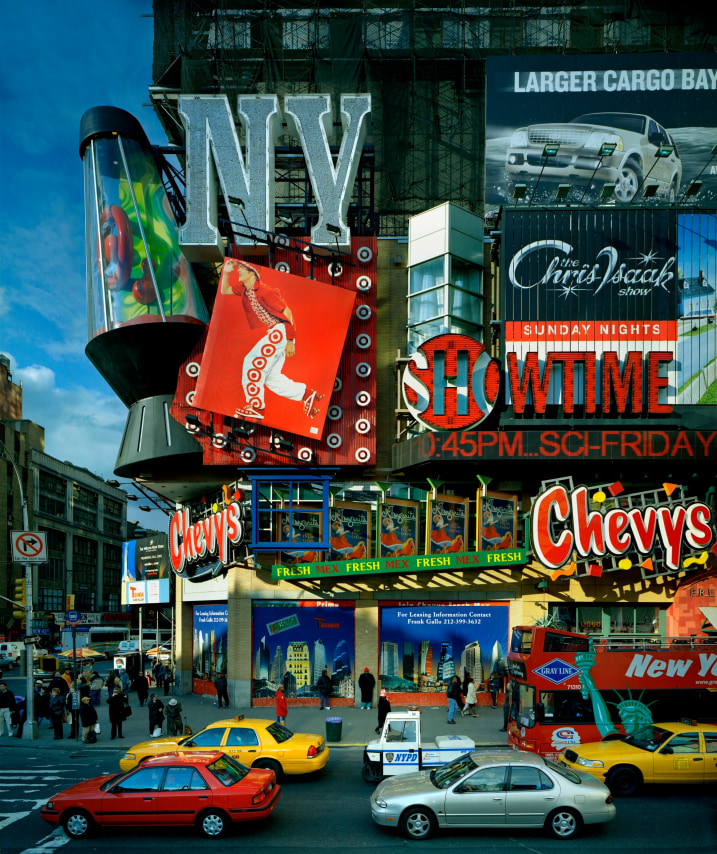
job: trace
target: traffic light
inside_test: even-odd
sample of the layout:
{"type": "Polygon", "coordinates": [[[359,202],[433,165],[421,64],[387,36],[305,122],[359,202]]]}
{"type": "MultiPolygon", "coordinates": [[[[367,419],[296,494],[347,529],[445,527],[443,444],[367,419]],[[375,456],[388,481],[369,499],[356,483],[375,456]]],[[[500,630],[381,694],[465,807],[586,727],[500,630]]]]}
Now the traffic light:
{"type": "Polygon", "coordinates": [[[26,590],[26,581],[24,577],[14,580],[14,592],[13,597],[15,605],[15,610],[13,610],[13,617],[17,619],[24,619],[26,615],[25,608],[27,603],[26,590]]]}

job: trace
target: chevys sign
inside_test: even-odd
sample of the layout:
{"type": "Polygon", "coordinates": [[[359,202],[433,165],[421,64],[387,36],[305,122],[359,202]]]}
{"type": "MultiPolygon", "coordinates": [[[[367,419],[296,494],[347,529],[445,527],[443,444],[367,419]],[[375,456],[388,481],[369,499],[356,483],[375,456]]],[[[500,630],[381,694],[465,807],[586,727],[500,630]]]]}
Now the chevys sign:
{"type": "Polygon", "coordinates": [[[170,561],[174,572],[181,576],[185,576],[190,565],[201,563],[215,555],[220,565],[228,564],[230,557],[229,543],[239,545],[244,535],[243,509],[239,503],[231,502],[218,511],[196,522],[192,522],[189,507],[175,513],[170,523],[169,538],[170,561]]]}
{"type": "MultiPolygon", "coordinates": [[[[537,559],[547,567],[555,569],[571,564],[570,571],[555,573],[568,575],[575,571],[575,561],[595,561],[600,571],[591,574],[602,574],[601,560],[605,558],[625,559],[631,554],[638,563],[652,554],[660,555],[660,564],[672,572],[682,568],[684,554],[708,548],[715,540],[711,508],[701,501],[684,499],[659,506],[647,506],[641,501],[630,502],[627,497],[610,499],[600,489],[591,496],[585,485],[569,490],[564,485],[554,485],[546,489],[535,499],[531,511],[530,526],[532,545],[537,559]]],[[[617,568],[629,568],[633,562],[627,559],[625,565],[617,568]]]]}

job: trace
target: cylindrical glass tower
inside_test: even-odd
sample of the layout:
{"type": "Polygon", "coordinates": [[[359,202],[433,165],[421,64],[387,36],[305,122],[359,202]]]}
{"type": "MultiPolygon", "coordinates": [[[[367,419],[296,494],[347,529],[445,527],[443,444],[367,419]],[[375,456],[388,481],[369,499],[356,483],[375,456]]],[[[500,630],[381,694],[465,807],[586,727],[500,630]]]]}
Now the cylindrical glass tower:
{"type": "Polygon", "coordinates": [[[88,321],[88,342],[86,354],[127,406],[144,397],[174,391],[179,366],[201,334],[209,316],[191,267],[180,250],[175,219],[150,145],[141,126],[132,115],[116,108],[100,107],[88,111],[81,119],[80,155],[84,163],[88,321]]]}
{"type": "Polygon", "coordinates": [[[208,312],[190,265],[180,250],[177,227],[152,149],[140,124],[130,113],[111,107],[96,107],[83,114],[80,130],[80,155],[84,164],[88,322],[87,356],[130,411],[114,472],[122,476],[167,479],[180,456],[186,465],[201,467],[201,446],[169,414],[179,369],[206,328],[208,312]]]}

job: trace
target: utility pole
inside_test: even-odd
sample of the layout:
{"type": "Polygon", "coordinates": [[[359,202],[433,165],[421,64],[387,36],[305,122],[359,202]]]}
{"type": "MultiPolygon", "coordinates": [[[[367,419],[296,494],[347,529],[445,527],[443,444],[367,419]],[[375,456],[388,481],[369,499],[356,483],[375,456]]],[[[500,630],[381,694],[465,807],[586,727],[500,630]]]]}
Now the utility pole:
{"type": "MultiPolygon", "coordinates": [[[[26,658],[26,718],[22,738],[36,741],[39,737],[38,727],[34,712],[33,669],[34,665],[34,644],[26,640],[33,635],[33,599],[32,566],[29,562],[25,562],[22,569],[25,583],[25,600],[24,607],[18,605],[24,612],[26,638],[25,644],[26,658]]],[[[23,533],[29,533],[29,527],[27,503],[22,486],[22,481],[16,465],[8,449],[2,441],[0,441],[5,456],[12,466],[19,487],[22,510],[23,533]]]]}

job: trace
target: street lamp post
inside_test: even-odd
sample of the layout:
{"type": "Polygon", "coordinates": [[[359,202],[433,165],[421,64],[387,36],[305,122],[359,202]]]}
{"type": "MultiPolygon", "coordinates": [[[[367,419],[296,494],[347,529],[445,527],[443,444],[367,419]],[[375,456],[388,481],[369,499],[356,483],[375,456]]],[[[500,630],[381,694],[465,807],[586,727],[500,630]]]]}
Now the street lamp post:
{"type": "MultiPolygon", "coordinates": [[[[23,739],[34,740],[38,739],[39,735],[37,723],[34,712],[33,674],[34,656],[34,645],[26,641],[25,645],[26,653],[26,718],[22,735],[23,739]]],[[[30,563],[24,563],[23,569],[25,584],[26,600],[25,611],[26,635],[31,636],[33,632],[33,600],[32,567],[30,563]]],[[[22,509],[22,517],[23,531],[27,532],[29,528],[27,504],[22,486],[22,482],[16,465],[8,449],[0,439],[0,445],[4,449],[6,458],[11,464],[19,486],[22,509]]]]}

